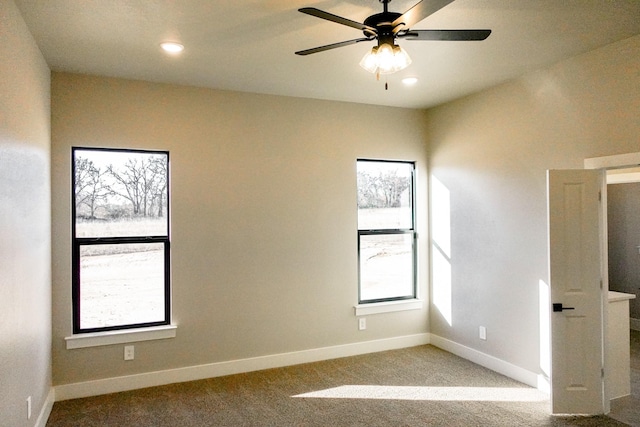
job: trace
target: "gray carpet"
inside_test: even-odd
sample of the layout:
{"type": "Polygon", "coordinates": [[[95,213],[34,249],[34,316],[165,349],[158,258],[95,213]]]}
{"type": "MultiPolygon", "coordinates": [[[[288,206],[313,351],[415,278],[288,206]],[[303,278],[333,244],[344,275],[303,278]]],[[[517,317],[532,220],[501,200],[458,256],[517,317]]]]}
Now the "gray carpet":
{"type": "Polygon", "coordinates": [[[550,417],[548,399],[536,390],[432,346],[427,345],[411,348],[190,382],[55,403],[47,426],[199,426],[510,426],[623,426],[628,425],[607,417],[550,417]]]}

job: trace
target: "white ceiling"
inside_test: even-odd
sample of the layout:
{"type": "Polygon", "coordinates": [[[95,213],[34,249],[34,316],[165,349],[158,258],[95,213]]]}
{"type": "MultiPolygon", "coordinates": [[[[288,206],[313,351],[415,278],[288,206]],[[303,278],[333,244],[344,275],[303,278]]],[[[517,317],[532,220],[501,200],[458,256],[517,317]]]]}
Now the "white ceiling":
{"type": "MultiPolygon", "coordinates": [[[[640,0],[457,0],[415,25],[414,29],[492,29],[492,33],[486,41],[449,42],[404,40],[400,42],[413,59],[413,64],[401,72],[388,76],[389,90],[357,64],[374,42],[367,42],[306,56],[293,55],[295,51],[361,37],[359,30],[303,14],[296,10],[309,5],[359,22],[383,9],[378,0],[21,0],[15,1],[50,67],[56,70],[250,92],[414,108],[427,108],[483,89],[573,56],[640,33],[640,0]],[[185,44],[185,51],[178,57],[168,56],[160,50],[159,43],[168,39],[185,44]],[[404,87],[400,81],[405,76],[415,76],[421,80],[413,87],[404,87]]],[[[388,7],[392,12],[405,12],[419,0],[393,0],[388,7]]]]}

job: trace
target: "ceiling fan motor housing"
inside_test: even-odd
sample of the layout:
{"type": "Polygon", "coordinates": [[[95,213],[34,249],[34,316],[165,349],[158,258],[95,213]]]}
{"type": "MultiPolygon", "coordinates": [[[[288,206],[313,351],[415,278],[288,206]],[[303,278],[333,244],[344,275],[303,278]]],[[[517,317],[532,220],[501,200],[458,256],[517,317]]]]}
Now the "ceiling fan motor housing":
{"type": "Polygon", "coordinates": [[[363,29],[363,34],[368,37],[374,37],[378,39],[378,47],[385,43],[393,46],[395,38],[394,28],[391,24],[402,15],[401,13],[391,12],[384,12],[372,15],[365,19],[363,23],[366,26],[374,28],[378,31],[375,33],[367,28],[363,29]]]}

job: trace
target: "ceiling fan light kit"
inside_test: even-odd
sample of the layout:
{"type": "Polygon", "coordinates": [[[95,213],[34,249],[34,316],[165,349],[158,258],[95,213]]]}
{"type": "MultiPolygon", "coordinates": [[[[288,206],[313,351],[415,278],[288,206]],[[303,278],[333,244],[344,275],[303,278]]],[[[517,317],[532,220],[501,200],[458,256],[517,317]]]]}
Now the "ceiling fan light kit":
{"type": "Polygon", "coordinates": [[[371,51],[367,52],[360,62],[360,66],[367,71],[376,74],[391,74],[401,70],[409,66],[412,61],[406,51],[396,44],[392,46],[386,43],[382,45],[373,47],[371,51]]]}
{"type": "Polygon", "coordinates": [[[298,9],[303,13],[343,25],[361,30],[365,37],[299,51],[294,53],[304,56],[362,42],[377,40],[377,44],[360,60],[360,67],[378,76],[382,74],[391,74],[404,69],[410,65],[412,61],[407,52],[396,43],[396,39],[443,41],[460,41],[483,40],[490,36],[491,30],[410,30],[412,26],[455,0],[423,0],[419,2],[403,14],[388,11],[388,3],[392,0],[379,0],[383,5],[383,12],[370,16],[362,23],[338,16],[315,8],[309,7],[298,9]]]}

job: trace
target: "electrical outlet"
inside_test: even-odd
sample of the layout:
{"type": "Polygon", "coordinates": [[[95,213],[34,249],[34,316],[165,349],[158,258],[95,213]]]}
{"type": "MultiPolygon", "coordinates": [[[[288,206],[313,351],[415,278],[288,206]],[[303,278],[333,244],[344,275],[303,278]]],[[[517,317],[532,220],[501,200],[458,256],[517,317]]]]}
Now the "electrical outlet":
{"type": "Polygon", "coordinates": [[[128,346],[125,346],[124,349],[124,360],[134,360],[134,346],[132,345],[128,346]]]}
{"type": "Polygon", "coordinates": [[[479,338],[482,340],[486,340],[487,338],[486,331],[486,327],[482,326],[480,326],[479,329],[479,338]]]}
{"type": "Polygon", "coordinates": [[[27,419],[29,419],[31,418],[32,410],[32,399],[30,395],[26,400],[27,406],[27,419]]]}
{"type": "Polygon", "coordinates": [[[359,330],[366,330],[366,318],[359,318],[359,322],[358,324],[359,330]]]}

